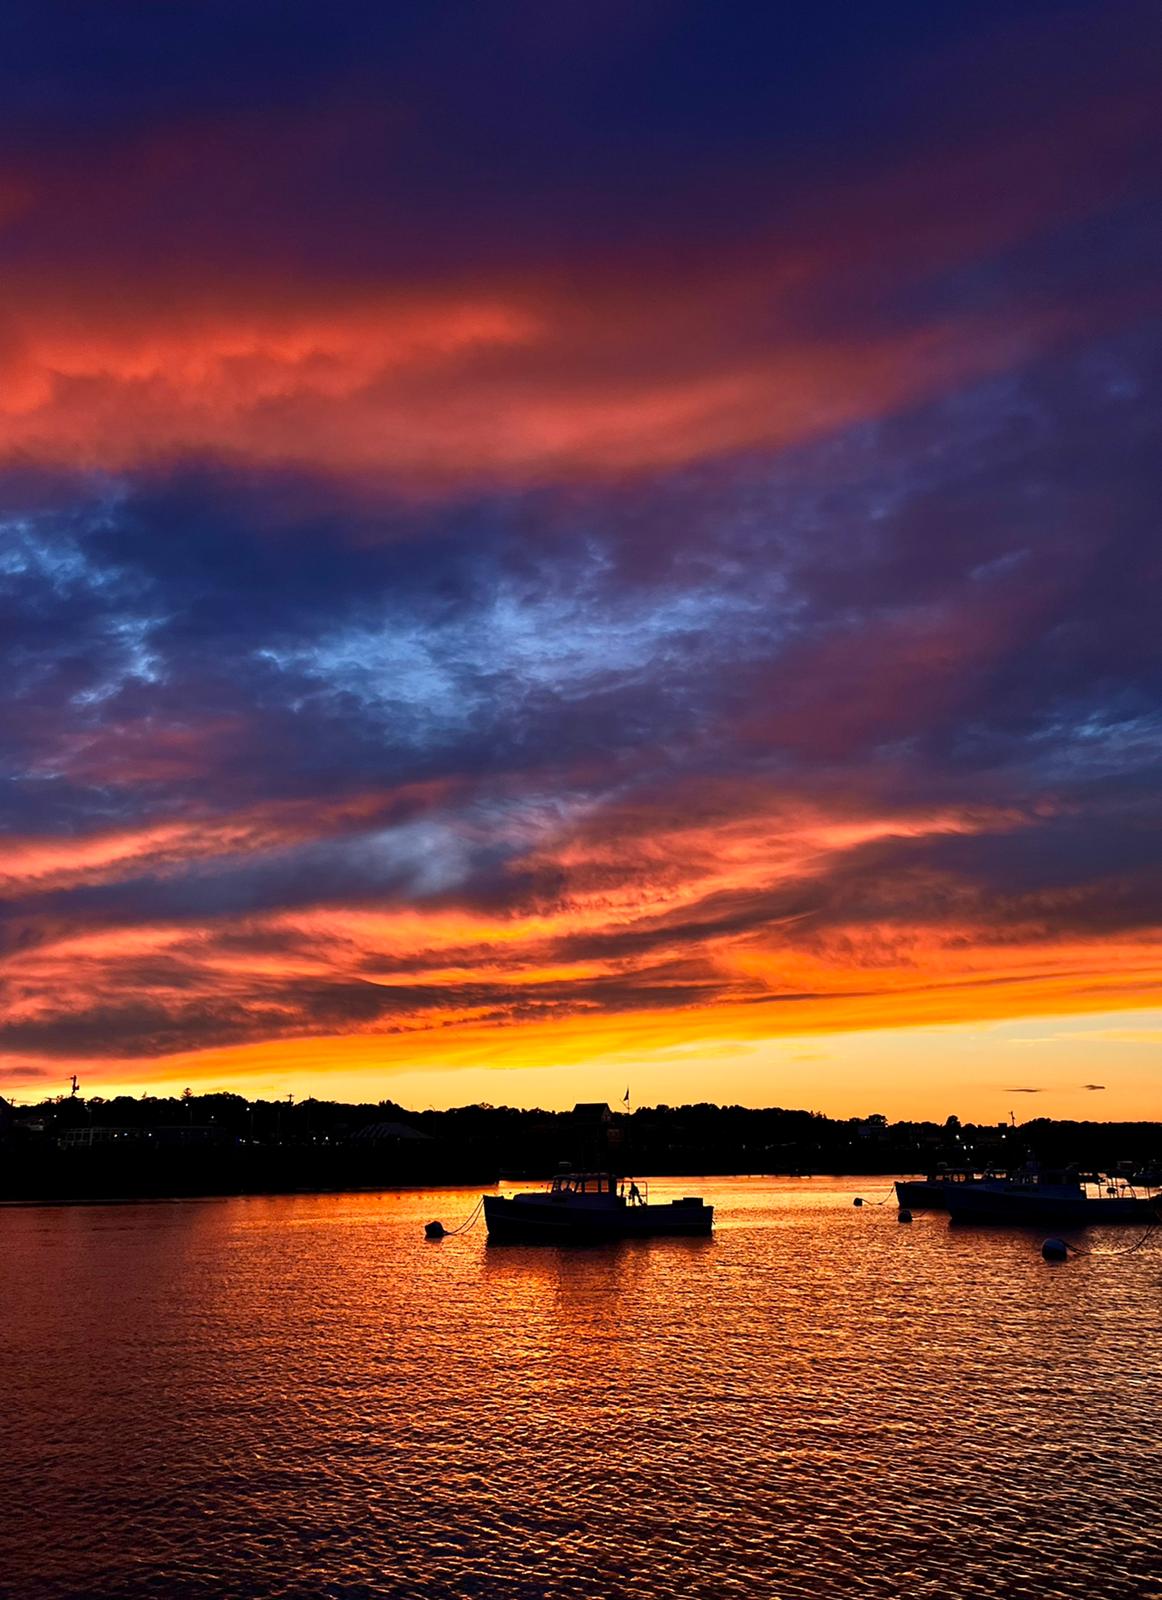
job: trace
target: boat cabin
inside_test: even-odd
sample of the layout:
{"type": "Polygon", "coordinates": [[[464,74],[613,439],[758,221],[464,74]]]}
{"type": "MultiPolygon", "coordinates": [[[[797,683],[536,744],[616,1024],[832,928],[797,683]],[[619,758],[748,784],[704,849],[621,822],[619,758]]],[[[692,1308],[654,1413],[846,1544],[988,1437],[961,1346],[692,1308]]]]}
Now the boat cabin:
{"type": "Polygon", "coordinates": [[[634,1206],[646,1204],[648,1187],[643,1180],[640,1185],[630,1178],[619,1178],[612,1173],[568,1172],[559,1174],[551,1181],[550,1198],[559,1202],[573,1201],[602,1202],[609,1204],[623,1203],[634,1206]]]}
{"type": "Polygon", "coordinates": [[[951,1168],[941,1165],[933,1172],[928,1174],[926,1182],[933,1184],[966,1184],[1003,1181],[1008,1175],[1007,1170],[999,1168],[951,1168]]]}

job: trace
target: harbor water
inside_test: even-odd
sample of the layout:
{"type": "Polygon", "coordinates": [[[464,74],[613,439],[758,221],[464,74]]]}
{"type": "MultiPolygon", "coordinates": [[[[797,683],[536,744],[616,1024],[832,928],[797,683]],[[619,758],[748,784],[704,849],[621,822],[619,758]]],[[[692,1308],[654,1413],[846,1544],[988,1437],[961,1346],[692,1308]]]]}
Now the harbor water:
{"type": "MultiPolygon", "coordinates": [[[[1044,1263],[1038,1235],[1001,1228],[954,1228],[935,1214],[900,1227],[892,1204],[853,1208],[852,1195],[882,1196],[888,1180],[683,1179],[651,1182],[651,1199],[700,1193],[717,1207],[715,1236],[575,1247],[487,1245],[482,1228],[432,1244],[422,1226],[436,1216],[450,1227],[473,1208],[476,1190],[1,1209],[0,1593],[8,1600],[96,1600],[442,1596],[762,1600],[833,1596],[1142,1600],[1162,1594],[1157,1436],[1161,1373],[1162,1247],[1044,1263]]],[[[1110,1253],[1141,1230],[1108,1229],[1080,1241],[1110,1253]]]]}

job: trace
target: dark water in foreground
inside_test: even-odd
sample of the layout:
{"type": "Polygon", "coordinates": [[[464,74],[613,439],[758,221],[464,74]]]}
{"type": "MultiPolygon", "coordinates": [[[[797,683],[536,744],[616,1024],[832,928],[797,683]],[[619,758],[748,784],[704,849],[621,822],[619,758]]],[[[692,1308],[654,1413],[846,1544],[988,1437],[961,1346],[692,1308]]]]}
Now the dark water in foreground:
{"type": "MultiPolygon", "coordinates": [[[[0,1211],[0,1594],[17,1597],[566,1596],[578,1597],[1065,1596],[1127,1600],[1162,1594],[1160,1412],[1162,1249],[1045,1266],[1037,1237],[1006,1230],[955,1230],[933,1215],[899,1227],[893,1207],[852,1209],[852,1193],[884,1193],[881,1181],[684,1180],[651,1185],[657,1198],[700,1191],[720,1208],[716,1237],[591,1248],[486,1247],[482,1230],[434,1246],[422,1239],[422,1221],[465,1216],[476,1194],[291,1197],[0,1211]]],[[[1110,1250],[1137,1232],[1107,1229],[1088,1242],[1110,1250]]]]}

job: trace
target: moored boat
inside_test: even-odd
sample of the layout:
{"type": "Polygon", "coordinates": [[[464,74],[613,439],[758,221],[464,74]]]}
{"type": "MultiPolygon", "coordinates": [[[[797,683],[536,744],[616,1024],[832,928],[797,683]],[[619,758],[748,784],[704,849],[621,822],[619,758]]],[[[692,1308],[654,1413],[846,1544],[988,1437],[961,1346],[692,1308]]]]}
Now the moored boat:
{"type": "Polygon", "coordinates": [[[978,1184],[1003,1180],[1006,1174],[996,1169],[942,1168],[928,1174],[924,1179],[903,1179],[895,1181],[895,1189],[898,1203],[901,1208],[920,1210],[948,1210],[946,1199],[948,1190],[970,1184],[978,1184]]]}
{"type": "Polygon", "coordinates": [[[1122,1182],[1098,1176],[1056,1174],[1049,1177],[1003,1179],[962,1186],[949,1190],[945,1203],[952,1221],[1038,1226],[1042,1224],[1073,1227],[1107,1224],[1146,1223],[1162,1220],[1162,1195],[1141,1192],[1122,1182]]]}
{"type": "Polygon", "coordinates": [[[698,1197],[683,1196],[668,1203],[651,1203],[647,1184],[606,1172],[570,1172],[557,1175],[548,1189],[507,1196],[484,1195],[483,1202],[488,1238],[497,1241],[582,1241],[673,1235],[706,1236],[712,1231],[713,1208],[698,1197]]]}

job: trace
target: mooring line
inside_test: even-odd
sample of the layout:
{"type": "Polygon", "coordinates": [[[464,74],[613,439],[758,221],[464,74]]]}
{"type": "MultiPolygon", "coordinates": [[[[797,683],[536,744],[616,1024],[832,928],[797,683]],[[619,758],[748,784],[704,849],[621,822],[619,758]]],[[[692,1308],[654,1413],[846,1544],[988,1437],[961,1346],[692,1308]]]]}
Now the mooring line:
{"type": "Polygon", "coordinates": [[[425,1227],[425,1234],[430,1239],[441,1239],[458,1236],[470,1230],[478,1220],[483,1211],[484,1197],[482,1196],[467,1219],[455,1228],[446,1230],[439,1221],[428,1223],[425,1227]]]}
{"type": "Polygon", "coordinates": [[[1095,1258],[1106,1258],[1123,1256],[1132,1254],[1144,1246],[1151,1237],[1162,1228],[1162,1222],[1154,1222],[1149,1225],[1138,1239],[1129,1246],[1114,1250],[1091,1249],[1076,1245],[1065,1239],[1059,1241],[1069,1253],[1095,1258]]]}

